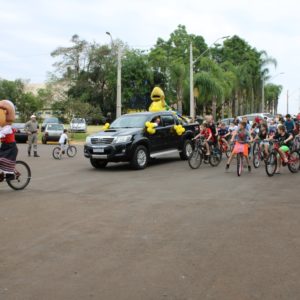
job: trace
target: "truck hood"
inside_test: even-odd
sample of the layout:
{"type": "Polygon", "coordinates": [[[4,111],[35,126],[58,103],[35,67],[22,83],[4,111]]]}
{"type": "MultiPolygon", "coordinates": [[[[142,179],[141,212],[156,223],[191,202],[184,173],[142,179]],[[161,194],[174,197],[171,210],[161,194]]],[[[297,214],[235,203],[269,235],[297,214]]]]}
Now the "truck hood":
{"type": "Polygon", "coordinates": [[[114,137],[119,136],[132,135],[143,131],[143,129],[141,128],[115,128],[117,129],[112,128],[104,131],[103,131],[90,135],[90,137],[114,137]]]}

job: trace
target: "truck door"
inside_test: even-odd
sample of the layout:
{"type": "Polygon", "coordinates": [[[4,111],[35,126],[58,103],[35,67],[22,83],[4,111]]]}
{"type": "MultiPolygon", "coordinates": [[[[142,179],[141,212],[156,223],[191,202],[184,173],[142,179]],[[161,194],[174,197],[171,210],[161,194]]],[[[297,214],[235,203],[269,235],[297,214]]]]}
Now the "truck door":
{"type": "Polygon", "coordinates": [[[174,130],[174,125],[176,125],[175,119],[172,113],[169,115],[162,115],[162,121],[165,131],[165,149],[171,149],[178,148],[180,138],[177,134],[175,128],[174,130]]]}
{"type": "Polygon", "coordinates": [[[151,148],[151,152],[158,152],[165,149],[165,142],[166,134],[165,129],[161,120],[161,116],[157,116],[150,121],[157,124],[157,127],[155,127],[156,132],[153,134],[146,133],[148,138],[150,142],[151,148]]]}

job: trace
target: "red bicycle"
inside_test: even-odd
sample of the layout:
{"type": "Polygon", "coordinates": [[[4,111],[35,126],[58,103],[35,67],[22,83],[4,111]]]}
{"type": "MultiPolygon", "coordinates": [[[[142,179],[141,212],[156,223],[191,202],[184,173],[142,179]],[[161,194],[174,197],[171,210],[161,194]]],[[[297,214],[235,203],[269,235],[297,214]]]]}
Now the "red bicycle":
{"type": "Polygon", "coordinates": [[[220,151],[225,154],[228,159],[232,151],[233,147],[233,145],[228,143],[225,143],[222,138],[218,137],[220,138],[218,139],[220,151]]]}
{"type": "Polygon", "coordinates": [[[282,165],[285,166],[287,165],[291,173],[296,173],[299,171],[300,163],[299,156],[300,156],[298,151],[294,150],[286,152],[286,158],[289,160],[286,162],[284,162],[284,158],[283,154],[279,151],[280,145],[279,141],[275,140],[273,140],[273,148],[268,157],[267,158],[265,166],[266,171],[267,175],[271,177],[272,176],[274,175],[277,169],[277,165],[278,163],[277,159],[278,157],[281,161],[282,165]]]}

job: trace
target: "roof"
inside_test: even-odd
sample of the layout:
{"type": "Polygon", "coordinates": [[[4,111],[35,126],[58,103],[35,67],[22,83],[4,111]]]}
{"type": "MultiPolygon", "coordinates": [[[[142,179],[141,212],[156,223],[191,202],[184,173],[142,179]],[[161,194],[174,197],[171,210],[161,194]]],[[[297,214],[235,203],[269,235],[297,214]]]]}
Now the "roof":
{"type": "Polygon", "coordinates": [[[160,115],[170,114],[174,112],[171,111],[160,111],[156,112],[141,112],[135,113],[125,114],[121,116],[126,116],[124,115],[128,116],[141,115],[151,116],[160,115]]]}

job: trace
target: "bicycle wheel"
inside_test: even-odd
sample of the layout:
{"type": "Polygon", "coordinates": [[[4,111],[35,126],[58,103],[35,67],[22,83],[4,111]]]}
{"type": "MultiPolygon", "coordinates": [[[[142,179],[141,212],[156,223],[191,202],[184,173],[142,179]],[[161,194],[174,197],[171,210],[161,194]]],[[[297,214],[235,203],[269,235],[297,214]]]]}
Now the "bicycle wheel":
{"type": "Polygon", "coordinates": [[[243,155],[240,153],[238,153],[237,156],[237,175],[240,176],[241,176],[243,167],[243,155]]]}
{"type": "Polygon", "coordinates": [[[254,155],[254,154],[258,152],[259,147],[259,143],[256,141],[255,140],[252,147],[253,157],[254,155]]]}
{"type": "Polygon", "coordinates": [[[52,154],[54,159],[60,159],[60,154],[61,150],[60,147],[54,147],[52,154]]]}
{"type": "Polygon", "coordinates": [[[31,179],[31,172],[30,168],[25,162],[21,161],[16,161],[15,172],[15,174],[10,177],[6,178],[7,183],[12,189],[17,190],[23,190],[29,183],[31,179]]]}
{"type": "Polygon", "coordinates": [[[209,158],[209,161],[210,165],[214,167],[219,165],[222,159],[222,153],[218,147],[212,146],[211,149],[211,154],[209,158]]]}
{"type": "Polygon", "coordinates": [[[273,176],[277,168],[277,156],[275,151],[272,151],[269,155],[266,160],[265,166],[266,172],[269,177],[273,176]]]}
{"type": "Polygon", "coordinates": [[[73,146],[69,146],[67,149],[67,155],[70,157],[74,157],[77,153],[77,149],[76,147],[72,145],[73,146]]]}
{"type": "Polygon", "coordinates": [[[227,148],[226,146],[225,153],[226,157],[229,158],[231,153],[231,150],[229,145],[227,148]]]}
{"type": "Polygon", "coordinates": [[[254,168],[258,168],[260,165],[260,161],[259,150],[256,146],[256,148],[253,148],[253,164],[254,168]]]}
{"type": "Polygon", "coordinates": [[[289,170],[293,173],[297,173],[299,170],[300,165],[299,158],[299,152],[295,150],[291,152],[290,155],[288,166],[289,170]]]}
{"type": "Polygon", "coordinates": [[[199,150],[198,149],[194,149],[188,160],[188,162],[189,166],[193,169],[195,169],[199,168],[202,162],[202,156],[199,150]]]}

